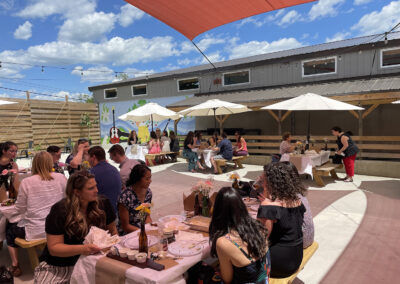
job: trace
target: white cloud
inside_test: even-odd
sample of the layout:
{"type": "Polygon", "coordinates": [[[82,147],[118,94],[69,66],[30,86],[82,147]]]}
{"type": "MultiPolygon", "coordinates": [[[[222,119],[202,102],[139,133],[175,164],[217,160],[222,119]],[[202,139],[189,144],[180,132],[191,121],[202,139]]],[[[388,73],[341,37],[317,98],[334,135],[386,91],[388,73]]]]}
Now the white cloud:
{"type": "MultiPolygon", "coordinates": [[[[217,51],[213,53],[207,55],[208,58],[212,63],[224,61],[225,59],[225,57],[221,55],[219,51],[217,51]]],[[[209,63],[206,58],[202,57],[201,64],[209,64],[209,63]]]]}
{"type": "Polygon", "coordinates": [[[250,56],[260,54],[273,52],[290,49],[297,48],[302,46],[302,44],[294,38],[283,38],[276,41],[271,42],[263,41],[252,41],[234,46],[230,52],[230,59],[247,57],[250,56]]]}
{"type": "Polygon", "coordinates": [[[148,75],[156,73],[154,69],[148,69],[142,70],[134,68],[127,68],[122,71],[124,72],[131,78],[139,77],[148,75]]]}
{"type": "MultiPolygon", "coordinates": [[[[214,37],[211,35],[206,34],[196,45],[198,46],[200,50],[205,51],[211,46],[213,45],[224,44],[227,40],[223,38],[218,37],[214,37]]],[[[192,43],[188,41],[184,41],[181,45],[181,53],[184,54],[195,51],[197,52],[197,50],[193,45],[192,43]]]]}
{"type": "Polygon", "coordinates": [[[360,19],[358,23],[351,27],[352,30],[357,30],[363,35],[377,34],[385,32],[390,30],[394,26],[398,23],[400,16],[400,1],[393,1],[382,8],[381,11],[374,11],[370,13],[365,15],[360,19]]]}
{"type": "Polygon", "coordinates": [[[277,24],[280,26],[287,26],[301,20],[302,17],[301,16],[296,10],[291,10],[279,20],[277,24]]]}
{"type": "Polygon", "coordinates": [[[8,94],[4,93],[0,93],[0,97],[5,98],[9,98],[12,97],[8,94]]]}
{"type": "Polygon", "coordinates": [[[27,40],[28,39],[32,36],[32,24],[28,21],[25,22],[25,23],[21,25],[15,30],[14,34],[14,38],[19,39],[27,40]]]}
{"type": "Polygon", "coordinates": [[[238,28],[239,28],[246,24],[252,24],[256,27],[258,28],[263,26],[268,23],[273,22],[281,16],[285,11],[285,9],[281,9],[276,12],[277,13],[271,14],[273,13],[268,13],[268,15],[261,18],[260,16],[255,16],[243,19],[235,26],[238,28]]]}
{"type": "Polygon", "coordinates": [[[81,82],[101,82],[112,81],[115,77],[115,71],[105,66],[100,66],[92,67],[85,69],[81,66],[76,66],[74,70],[70,73],[73,75],[80,76],[81,78],[81,82]]]}
{"type": "Polygon", "coordinates": [[[325,42],[329,43],[327,42],[332,42],[339,41],[343,40],[349,37],[352,34],[349,32],[339,32],[335,34],[334,33],[333,37],[327,37],[325,41],[325,42]]]}
{"type": "Polygon", "coordinates": [[[309,17],[311,21],[315,20],[315,19],[324,17],[329,16],[336,16],[338,12],[337,10],[339,6],[345,2],[345,0],[321,0],[316,3],[318,4],[314,4],[309,12],[309,17]]]}
{"type": "Polygon", "coordinates": [[[68,19],[64,22],[59,31],[58,38],[59,40],[64,41],[80,42],[93,41],[100,39],[107,33],[108,33],[114,28],[114,24],[116,20],[116,16],[112,13],[94,12],[83,17],[74,19],[68,19]]]}
{"type": "Polygon", "coordinates": [[[67,18],[78,18],[83,16],[94,12],[96,7],[96,0],[64,0],[60,1],[50,0],[37,0],[31,4],[27,5],[24,9],[17,13],[18,16],[25,18],[45,18],[52,15],[56,14],[60,14],[67,18]]]}
{"type": "Polygon", "coordinates": [[[126,27],[130,25],[136,20],[140,20],[145,14],[144,12],[134,6],[130,4],[126,4],[120,8],[120,13],[118,17],[118,20],[121,26],[126,27]]]}
{"type": "Polygon", "coordinates": [[[368,3],[372,1],[373,0],[354,0],[354,5],[363,5],[368,3]]]}

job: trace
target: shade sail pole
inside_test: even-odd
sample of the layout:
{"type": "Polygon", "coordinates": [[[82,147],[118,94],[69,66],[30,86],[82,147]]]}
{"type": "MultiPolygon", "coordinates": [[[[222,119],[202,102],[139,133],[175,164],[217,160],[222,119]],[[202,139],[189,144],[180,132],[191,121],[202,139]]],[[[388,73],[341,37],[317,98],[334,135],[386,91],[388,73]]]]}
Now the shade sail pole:
{"type": "Polygon", "coordinates": [[[206,60],[212,65],[215,70],[216,68],[216,67],[210,60],[201,50],[193,41],[191,41],[192,43],[203,56],[203,58],[204,56],[206,60]]]}

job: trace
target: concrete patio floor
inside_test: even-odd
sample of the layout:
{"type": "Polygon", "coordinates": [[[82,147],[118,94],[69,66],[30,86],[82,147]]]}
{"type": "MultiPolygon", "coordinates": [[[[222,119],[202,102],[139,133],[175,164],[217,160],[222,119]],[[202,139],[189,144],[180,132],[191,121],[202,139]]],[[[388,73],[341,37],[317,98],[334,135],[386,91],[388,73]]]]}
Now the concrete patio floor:
{"type": "MultiPolygon", "coordinates": [[[[397,276],[400,266],[400,248],[399,244],[400,232],[400,179],[356,175],[352,184],[325,178],[326,186],[322,188],[316,186],[312,180],[308,179],[303,180],[309,190],[308,197],[314,217],[315,231],[315,239],[319,244],[319,248],[294,283],[392,283],[397,276]]],[[[153,180],[151,187],[154,200],[153,219],[155,220],[164,215],[173,214],[179,214],[183,211],[182,194],[190,192],[190,188],[200,179],[209,177],[209,173],[187,173],[187,163],[182,160],[179,163],[152,166],[153,180]]],[[[15,279],[15,283],[33,283],[31,270],[26,252],[20,249],[20,257],[22,269],[24,273],[21,277],[15,279]]],[[[246,165],[244,169],[235,170],[243,179],[256,177],[262,170],[262,166],[246,165]]],[[[218,187],[225,185],[229,185],[228,174],[213,175],[218,187]]],[[[6,245],[0,252],[0,263],[9,265],[9,258],[6,245]]]]}

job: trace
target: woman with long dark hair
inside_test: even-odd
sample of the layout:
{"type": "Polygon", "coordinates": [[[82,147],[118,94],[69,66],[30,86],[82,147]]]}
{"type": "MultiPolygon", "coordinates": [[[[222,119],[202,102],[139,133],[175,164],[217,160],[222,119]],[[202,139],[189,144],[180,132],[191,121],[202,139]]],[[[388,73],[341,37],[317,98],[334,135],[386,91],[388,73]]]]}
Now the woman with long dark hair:
{"type": "Polygon", "coordinates": [[[196,167],[202,170],[204,169],[201,165],[199,159],[198,161],[198,157],[197,153],[193,152],[192,149],[196,148],[196,146],[194,142],[194,133],[193,131],[189,131],[184,141],[183,157],[184,156],[187,160],[188,158],[188,170],[192,172],[196,172],[196,167]]]}
{"type": "Polygon", "coordinates": [[[276,278],[284,278],[289,276],[296,272],[300,265],[303,257],[303,238],[302,227],[305,209],[298,195],[305,195],[305,187],[299,187],[291,175],[290,166],[280,162],[267,164],[264,168],[264,192],[266,199],[262,201],[261,205],[258,211],[257,218],[268,230],[270,244],[271,262],[271,277],[276,278]]]}
{"type": "Polygon", "coordinates": [[[338,150],[336,154],[340,155],[344,154],[343,163],[345,167],[346,172],[346,176],[343,180],[346,182],[352,182],[354,174],[354,166],[356,158],[356,154],[358,153],[359,149],[351,138],[352,133],[349,131],[344,133],[341,128],[337,126],[331,128],[331,132],[337,139],[338,150]]]}
{"type": "Polygon", "coordinates": [[[128,145],[140,144],[139,143],[139,141],[136,130],[132,130],[129,135],[128,140],[128,145]]]}
{"type": "Polygon", "coordinates": [[[211,255],[218,257],[220,263],[221,277],[225,283],[268,283],[270,263],[266,228],[250,216],[244,203],[241,197],[237,191],[230,187],[223,187],[218,193],[215,200],[212,218],[209,229],[211,248],[211,255]]]}
{"type": "Polygon", "coordinates": [[[6,191],[14,190],[17,195],[19,186],[18,174],[18,166],[15,160],[17,153],[18,149],[17,144],[11,141],[6,141],[8,142],[0,143],[0,202],[7,198],[6,191]],[[10,173],[12,176],[9,184],[10,173]]]}
{"type": "Polygon", "coordinates": [[[236,147],[233,153],[234,156],[246,156],[248,155],[247,144],[245,140],[241,135],[239,131],[237,131],[235,132],[236,140],[236,147]]]}
{"type": "Polygon", "coordinates": [[[81,254],[87,255],[98,253],[101,249],[93,244],[82,244],[92,225],[108,231],[113,235],[117,234],[115,223],[116,216],[109,200],[102,197],[98,197],[98,192],[94,176],[85,170],[73,173],[68,180],[66,190],[66,197],[52,206],[49,214],[46,219],[45,228],[47,239],[47,244],[40,259],[41,263],[36,267],[34,276],[36,284],[55,283],[69,283],[73,268],[81,254]]]}

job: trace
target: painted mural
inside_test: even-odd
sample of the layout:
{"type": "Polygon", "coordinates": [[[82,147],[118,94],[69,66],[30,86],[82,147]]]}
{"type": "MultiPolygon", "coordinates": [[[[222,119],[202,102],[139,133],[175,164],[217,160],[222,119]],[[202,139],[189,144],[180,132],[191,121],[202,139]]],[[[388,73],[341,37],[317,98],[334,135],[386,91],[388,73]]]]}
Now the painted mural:
{"type": "MultiPolygon", "coordinates": [[[[143,98],[135,100],[128,101],[108,102],[99,104],[100,122],[101,137],[102,145],[110,144],[110,141],[116,132],[121,142],[126,142],[129,136],[130,130],[136,130],[138,137],[141,142],[149,141],[150,132],[152,127],[150,120],[143,122],[134,122],[119,120],[118,117],[147,103],[152,102],[156,103],[162,106],[166,106],[189,97],[177,96],[176,97],[160,98],[152,99],[148,100],[143,98]],[[113,110],[114,108],[115,128],[112,127],[114,126],[113,119],[113,110]]],[[[178,134],[183,135],[190,131],[195,129],[195,117],[186,117],[181,119],[178,125],[178,134]]],[[[158,122],[154,121],[154,130],[159,127],[162,131],[165,129],[169,131],[174,129],[174,121],[163,120],[158,122]]]]}

